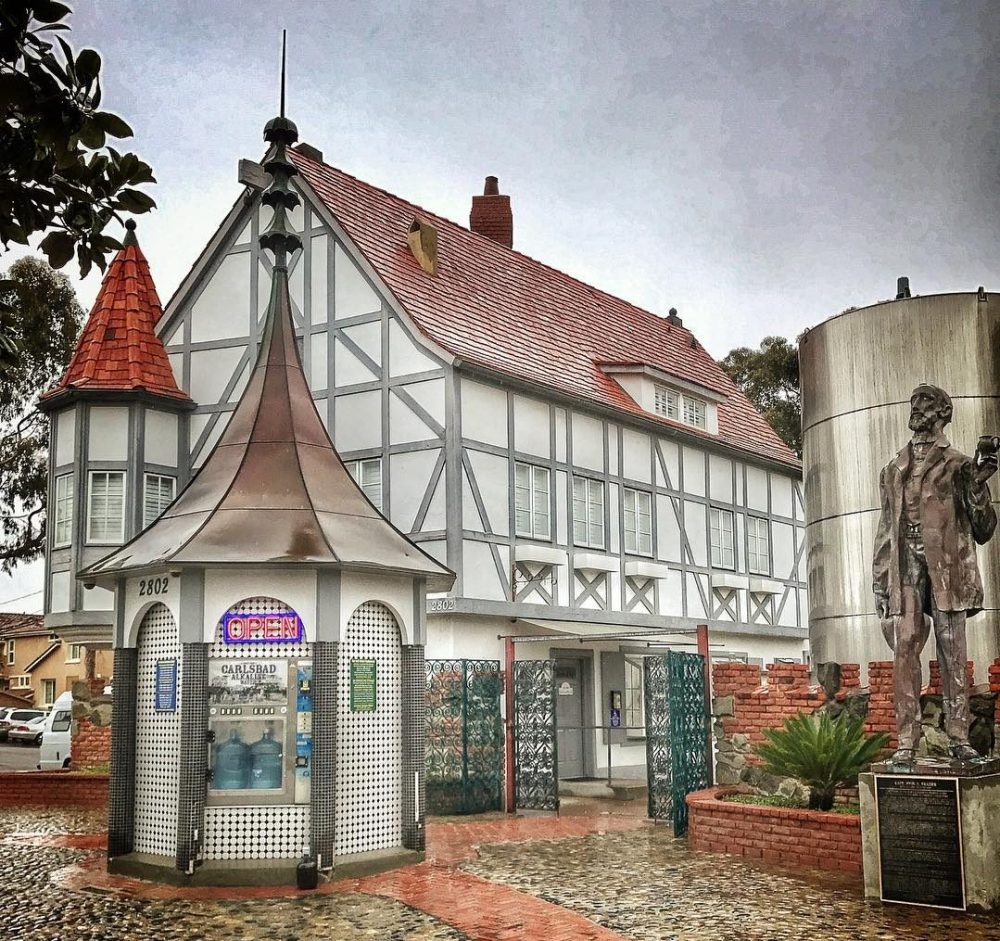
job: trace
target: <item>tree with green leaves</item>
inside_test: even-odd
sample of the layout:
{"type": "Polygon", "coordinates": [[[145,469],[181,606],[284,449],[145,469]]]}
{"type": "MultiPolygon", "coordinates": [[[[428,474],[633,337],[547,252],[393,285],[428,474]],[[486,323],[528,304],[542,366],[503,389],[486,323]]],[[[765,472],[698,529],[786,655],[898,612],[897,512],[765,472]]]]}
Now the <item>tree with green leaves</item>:
{"type": "Polygon", "coordinates": [[[762,340],[758,350],[743,347],[731,350],[720,363],[722,367],[787,445],[801,458],[802,453],[801,402],[798,351],[798,343],[792,344],[785,337],[769,336],[762,340]]]}
{"type": "Polygon", "coordinates": [[[122,221],[121,213],[141,214],[156,205],[151,197],[135,187],[154,180],[150,167],[133,153],[121,153],[107,145],[108,138],[127,138],[133,134],[129,125],[114,113],[99,110],[102,97],[100,77],[101,56],[89,47],[76,54],[59,33],[70,29],[64,21],[71,9],[55,0],[5,0],[0,6],[0,105],[4,129],[0,137],[0,240],[5,248],[12,243],[27,244],[34,234],[47,233],[39,245],[53,267],[61,268],[76,255],[83,278],[94,264],[103,271],[107,255],[122,246],[104,231],[111,219],[122,221]]]}
{"type": "Polygon", "coordinates": [[[2,284],[0,300],[17,314],[10,323],[19,354],[6,364],[0,388],[0,570],[8,572],[17,564],[35,559],[44,552],[47,473],[48,423],[36,406],[38,394],[58,382],[74,351],[84,315],[68,279],[39,259],[25,256],[12,264],[2,284]]]}

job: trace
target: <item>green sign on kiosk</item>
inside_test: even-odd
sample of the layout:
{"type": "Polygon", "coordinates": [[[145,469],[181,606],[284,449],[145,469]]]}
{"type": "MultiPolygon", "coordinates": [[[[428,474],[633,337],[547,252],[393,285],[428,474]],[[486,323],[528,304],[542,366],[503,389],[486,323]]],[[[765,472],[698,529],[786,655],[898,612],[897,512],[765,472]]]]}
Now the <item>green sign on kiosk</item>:
{"type": "Polygon", "coordinates": [[[350,665],[350,707],[352,712],[375,712],[377,707],[376,685],[377,661],[372,659],[352,659],[350,665]]]}

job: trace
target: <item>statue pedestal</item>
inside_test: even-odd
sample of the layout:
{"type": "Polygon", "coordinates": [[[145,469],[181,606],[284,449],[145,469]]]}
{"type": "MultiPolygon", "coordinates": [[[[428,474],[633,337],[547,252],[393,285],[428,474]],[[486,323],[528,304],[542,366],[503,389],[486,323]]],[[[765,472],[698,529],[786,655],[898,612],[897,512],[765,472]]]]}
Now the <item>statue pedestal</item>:
{"type": "Polygon", "coordinates": [[[873,766],[873,772],[859,776],[865,898],[901,903],[983,912],[1000,912],[1000,773],[995,773],[992,762],[963,767],[948,761],[931,762],[919,761],[913,773],[881,773],[887,763],[873,766]]]}

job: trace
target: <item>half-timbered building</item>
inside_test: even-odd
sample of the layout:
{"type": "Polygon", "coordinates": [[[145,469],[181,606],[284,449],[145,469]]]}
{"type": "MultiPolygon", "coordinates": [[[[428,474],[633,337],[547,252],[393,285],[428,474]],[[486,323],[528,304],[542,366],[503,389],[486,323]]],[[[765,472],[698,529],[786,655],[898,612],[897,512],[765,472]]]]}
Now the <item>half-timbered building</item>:
{"type": "MultiPolygon", "coordinates": [[[[647,312],[514,250],[511,202],[490,176],[465,228],[334,168],[308,144],[291,151],[302,201],[290,219],[304,246],[290,261],[289,283],[301,357],[317,407],[339,452],[371,502],[404,533],[457,574],[452,592],[427,598],[427,658],[501,658],[504,635],[518,635],[517,657],[557,659],[561,777],[593,775],[605,766],[609,733],[613,766],[623,772],[643,764],[642,654],[662,644],[691,645],[694,625],[707,623],[715,656],[744,659],[802,658],[805,646],[804,521],[799,462],[677,316],[647,312]],[[622,693],[622,729],[610,733],[573,728],[605,725],[612,692],[622,693]]],[[[111,639],[113,596],[75,583],[72,573],[148,526],[198,470],[222,433],[252,371],[268,296],[270,265],[257,240],[271,213],[259,200],[266,179],[257,164],[242,162],[240,195],[161,315],[155,303],[155,335],[169,362],[170,375],[123,385],[66,382],[46,402],[52,416],[49,541],[46,580],[46,624],[77,643],[111,639]]],[[[128,359],[128,334],[116,345],[114,331],[128,328],[106,317],[87,336],[97,374],[115,357],[128,359]]],[[[117,272],[122,310],[146,290],[143,271],[117,272]]]]}

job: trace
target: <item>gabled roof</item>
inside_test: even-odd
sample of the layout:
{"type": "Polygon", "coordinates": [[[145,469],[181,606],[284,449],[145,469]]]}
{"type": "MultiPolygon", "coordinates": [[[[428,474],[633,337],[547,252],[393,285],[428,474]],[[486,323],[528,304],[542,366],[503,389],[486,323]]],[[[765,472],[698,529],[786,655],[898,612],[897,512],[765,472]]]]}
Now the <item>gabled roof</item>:
{"type": "Polygon", "coordinates": [[[256,366],[224,432],[199,472],[160,518],[130,542],[82,570],[77,577],[90,580],[168,565],[263,565],[296,563],[425,578],[431,590],[449,590],[455,574],[400,533],[367,499],[342,462],[318,414],[298,354],[288,289],[286,253],[300,241],[285,229],[285,211],[299,201],[287,188],[287,178],[296,171],[285,159],[283,140],[294,139],[294,126],[283,117],[268,124],[268,131],[279,144],[265,166],[274,179],[264,198],[276,209],[271,225],[260,238],[261,245],[275,253],[270,296],[256,366]]]}
{"type": "Polygon", "coordinates": [[[29,673],[37,667],[53,653],[62,647],[62,640],[53,643],[47,648],[37,657],[24,667],[24,672],[29,673]]]}
{"type": "Polygon", "coordinates": [[[44,625],[44,616],[39,614],[4,612],[0,614],[0,639],[15,639],[18,637],[52,633],[44,625]]]}
{"type": "Polygon", "coordinates": [[[191,401],[178,387],[164,346],[154,329],[163,312],[147,262],[134,236],[134,222],[129,219],[129,230],[123,246],[109,265],[96,301],[79,339],[76,350],[65,373],[57,385],[42,395],[42,404],[51,406],[53,398],[72,391],[143,392],[185,402],[191,401]]]}
{"type": "Polygon", "coordinates": [[[687,328],[635,306],[293,149],[290,154],[302,177],[332,213],[423,334],[457,358],[487,369],[637,415],[694,436],[711,439],[798,468],[801,463],[687,328]],[[719,407],[719,432],[716,436],[644,411],[600,365],[608,363],[642,363],[726,397],[719,407]],[[436,274],[425,273],[407,245],[407,232],[415,217],[422,217],[436,227],[438,242],[436,274]]]}

